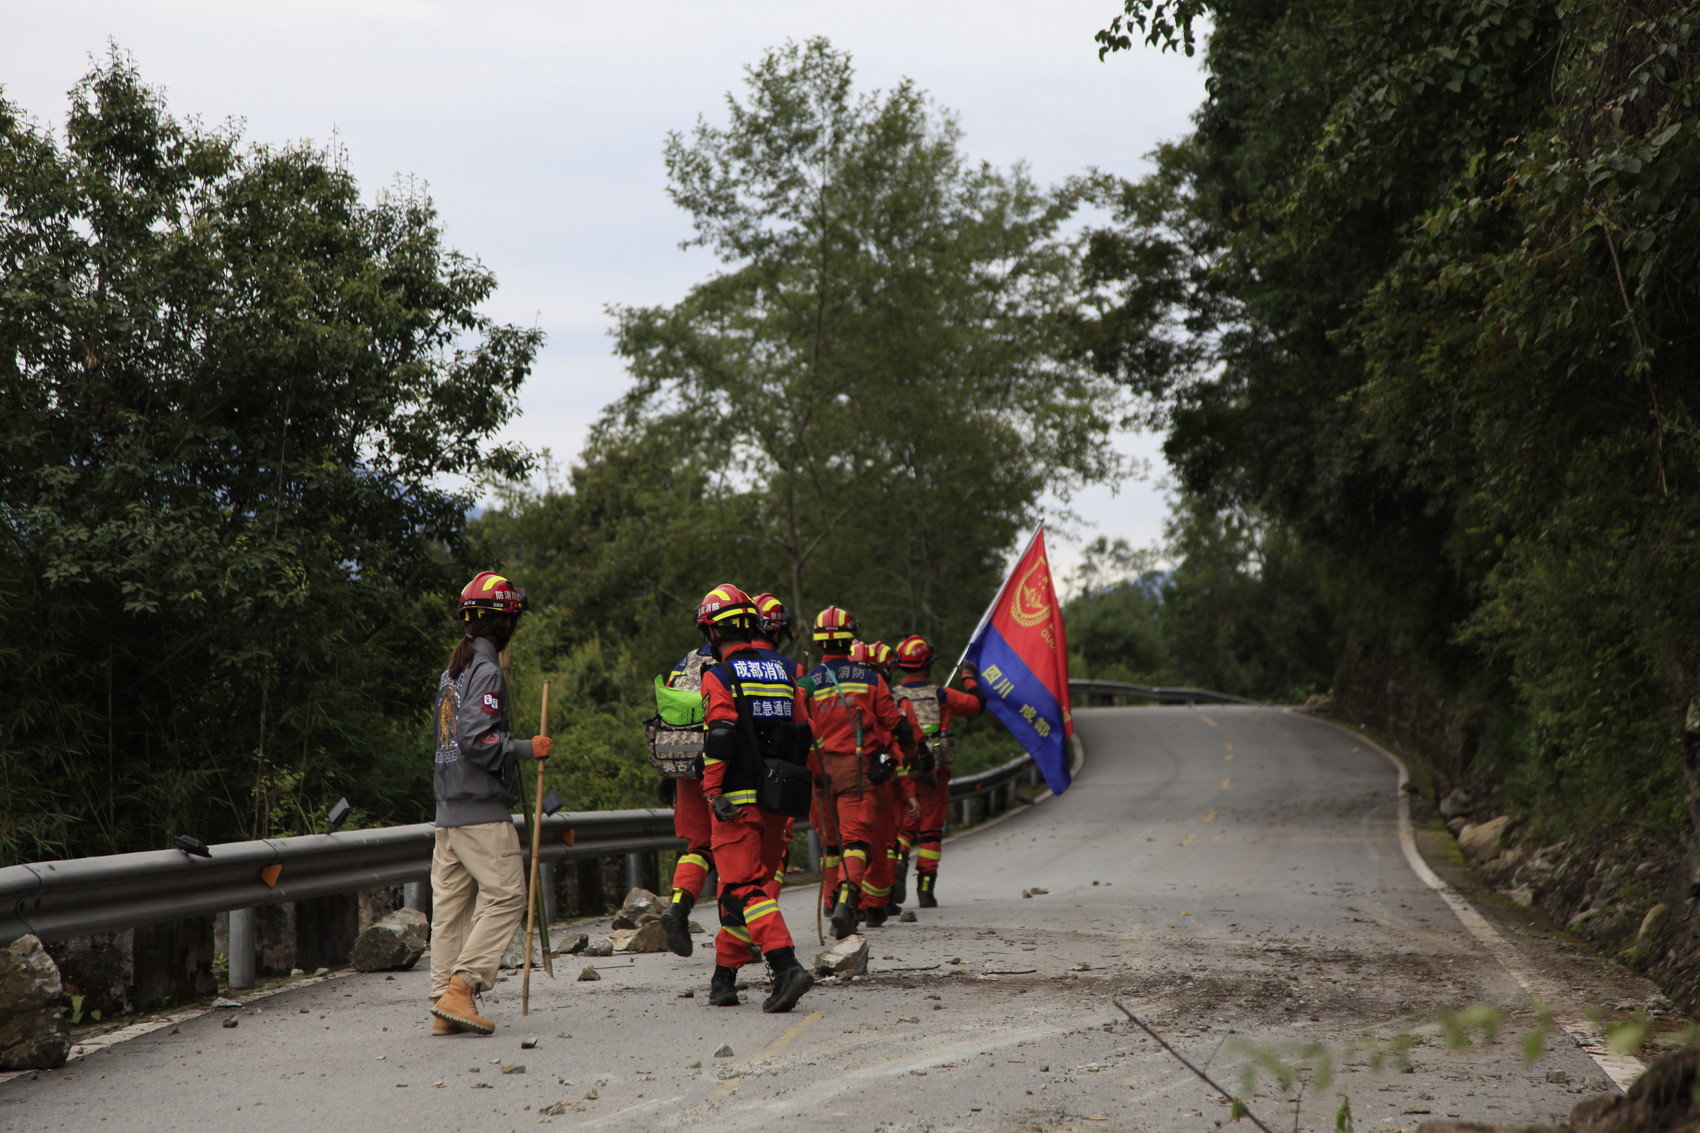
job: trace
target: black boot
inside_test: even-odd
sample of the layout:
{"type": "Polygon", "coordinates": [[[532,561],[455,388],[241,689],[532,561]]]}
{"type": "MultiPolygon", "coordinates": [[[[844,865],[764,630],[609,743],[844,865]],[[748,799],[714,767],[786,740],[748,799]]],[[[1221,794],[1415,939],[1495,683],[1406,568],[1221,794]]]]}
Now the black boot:
{"type": "Polygon", "coordinates": [[[682,957],[693,955],[694,945],[689,928],[689,916],[695,900],[684,890],[675,890],[672,902],[659,919],[663,927],[668,948],[674,953],[682,957]]]}
{"type": "Polygon", "coordinates": [[[772,991],[762,1004],[762,1011],[770,1013],[781,1013],[790,1011],[797,1002],[814,984],[814,976],[797,962],[793,948],[786,948],[773,953],[769,958],[773,973],[772,991]]]}
{"type": "Polygon", "coordinates": [[[920,908],[936,908],[938,904],[934,894],[937,878],[937,874],[919,874],[917,882],[918,899],[920,908]]]}
{"type": "Polygon", "coordinates": [[[896,913],[901,911],[901,907],[907,900],[907,884],[910,866],[909,856],[905,855],[899,858],[897,869],[893,884],[888,912],[896,913]]]}
{"type": "Polygon", "coordinates": [[[869,927],[882,927],[886,922],[888,915],[886,907],[876,907],[874,908],[864,908],[861,913],[869,927]]]}
{"type": "Polygon", "coordinates": [[[852,888],[848,882],[842,882],[839,886],[830,918],[834,939],[842,940],[854,931],[856,923],[856,911],[852,903],[852,888]]]}
{"type": "Polygon", "coordinates": [[[736,1006],[740,1003],[736,986],[738,969],[717,965],[711,981],[709,996],[709,1003],[714,1006],[736,1006]]]}

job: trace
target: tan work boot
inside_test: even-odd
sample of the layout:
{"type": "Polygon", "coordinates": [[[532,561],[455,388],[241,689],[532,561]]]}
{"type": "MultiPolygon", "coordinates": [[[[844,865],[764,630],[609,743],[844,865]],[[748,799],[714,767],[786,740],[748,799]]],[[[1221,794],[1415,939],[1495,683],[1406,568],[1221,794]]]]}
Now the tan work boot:
{"type": "Polygon", "coordinates": [[[435,1016],[434,1009],[439,997],[431,1000],[433,1009],[432,1020],[432,1036],[444,1036],[460,1033],[463,1029],[460,1025],[448,1019],[435,1016]]]}
{"type": "MultiPolygon", "coordinates": [[[[456,1025],[463,1030],[486,1035],[493,1033],[494,1023],[478,1014],[473,1001],[474,990],[467,976],[458,972],[451,977],[448,988],[432,1007],[430,1012],[437,1018],[456,1025]]],[[[433,1033],[438,1033],[434,1026],[433,1033]]]]}

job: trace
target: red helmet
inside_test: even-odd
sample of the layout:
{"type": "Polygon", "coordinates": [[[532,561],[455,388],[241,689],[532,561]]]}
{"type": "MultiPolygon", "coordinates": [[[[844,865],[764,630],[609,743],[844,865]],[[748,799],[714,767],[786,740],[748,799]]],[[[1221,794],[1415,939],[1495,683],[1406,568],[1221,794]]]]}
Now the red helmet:
{"type": "Polygon", "coordinates": [[[883,642],[874,642],[866,647],[869,662],[882,671],[889,671],[894,655],[890,646],[883,642]]]}
{"type": "Polygon", "coordinates": [[[769,638],[775,640],[790,636],[790,616],[784,604],[773,593],[764,593],[755,597],[753,601],[759,618],[759,629],[769,638]]]}
{"type": "Polygon", "coordinates": [[[848,657],[857,663],[871,664],[872,660],[870,647],[866,643],[856,640],[850,645],[848,657]]]}
{"type": "Polygon", "coordinates": [[[912,635],[902,640],[896,648],[895,655],[896,664],[899,668],[920,670],[928,667],[934,659],[934,650],[930,640],[920,635],[912,635]]]}
{"type": "Polygon", "coordinates": [[[746,593],[732,583],[724,583],[707,593],[699,605],[696,616],[696,624],[704,631],[729,629],[749,632],[757,629],[758,617],[755,605],[746,593]]]}
{"type": "Polygon", "coordinates": [[[828,606],[818,614],[813,624],[812,637],[815,642],[849,642],[854,640],[860,627],[859,622],[846,611],[836,606],[828,606]]]}
{"type": "Polygon", "coordinates": [[[484,571],[475,576],[462,590],[458,608],[464,619],[469,620],[480,611],[517,614],[525,611],[528,607],[525,590],[514,586],[508,579],[491,571],[484,571]]]}

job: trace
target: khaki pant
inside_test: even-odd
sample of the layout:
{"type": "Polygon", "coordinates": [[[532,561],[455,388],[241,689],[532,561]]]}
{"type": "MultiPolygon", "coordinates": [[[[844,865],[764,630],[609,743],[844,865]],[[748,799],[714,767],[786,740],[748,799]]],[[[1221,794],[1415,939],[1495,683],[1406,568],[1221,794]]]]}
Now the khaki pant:
{"type": "Polygon", "coordinates": [[[433,905],[431,947],[431,998],[444,994],[454,973],[467,973],[480,991],[492,988],[501,959],[525,913],[525,884],[522,853],[517,832],[511,821],[505,821],[436,829],[432,868],[433,905]]]}

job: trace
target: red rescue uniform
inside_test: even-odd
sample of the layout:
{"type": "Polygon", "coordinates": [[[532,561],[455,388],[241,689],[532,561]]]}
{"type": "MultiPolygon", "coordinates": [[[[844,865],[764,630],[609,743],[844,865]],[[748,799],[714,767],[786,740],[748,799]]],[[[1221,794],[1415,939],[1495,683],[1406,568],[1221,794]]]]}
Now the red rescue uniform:
{"type": "MultiPolygon", "coordinates": [[[[769,896],[777,899],[783,887],[791,846],[794,820],[787,818],[784,823],[784,830],[770,884],[766,887],[769,896]]],[[[801,662],[780,653],[773,643],[759,636],[750,642],[756,649],[772,651],[786,661],[793,680],[803,692],[806,700],[809,687],[805,670],[801,662]]]]}
{"type": "Polygon", "coordinates": [[[900,716],[886,681],[872,666],[851,660],[845,653],[828,654],[807,676],[812,683],[811,716],[817,742],[812,763],[824,793],[821,810],[830,805],[836,824],[841,855],[839,880],[850,884],[863,908],[882,908],[889,896],[890,875],[885,846],[890,837],[881,820],[885,792],[868,777],[873,757],[890,749],[900,716]]]}
{"type": "Polygon", "coordinates": [[[916,871],[919,876],[937,875],[941,856],[941,845],[948,818],[950,770],[950,723],[953,718],[976,716],[984,710],[985,701],[974,676],[964,674],[965,692],[933,685],[924,674],[905,677],[897,686],[896,695],[911,702],[922,725],[922,737],[933,750],[933,770],[914,774],[920,815],[916,825],[916,871]],[[937,722],[934,726],[928,719],[936,710],[931,706],[936,705],[937,722]]]}
{"type": "Polygon", "coordinates": [[[729,725],[737,747],[748,730],[780,723],[806,723],[809,717],[807,701],[792,676],[794,662],[770,650],[738,643],[703,674],[704,718],[710,733],[702,783],[702,796],[710,802],[722,795],[739,808],[734,820],[712,819],[712,851],[720,882],[720,931],[716,939],[716,964],[734,969],[752,960],[752,945],[768,955],[794,945],[775,899],[767,891],[783,849],[788,819],[756,807],[757,753],[744,751],[730,759],[716,753],[726,749],[715,743],[729,725]],[[742,720],[732,686],[738,684],[751,715],[742,720]]]}
{"type": "MultiPolygon", "coordinates": [[[[673,817],[676,836],[687,841],[686,849],[677,860],[672,879],[673,900],[686,893],[693,903],[700,898],[708,875],[713,869],[710,816],[699,779],[673,779],[673,817]]],[[[702,671],[714,663],[711,653],[704,647],[687,653],[673,669],[666,683],[671,688],[700,689],[702,671]]]]}

